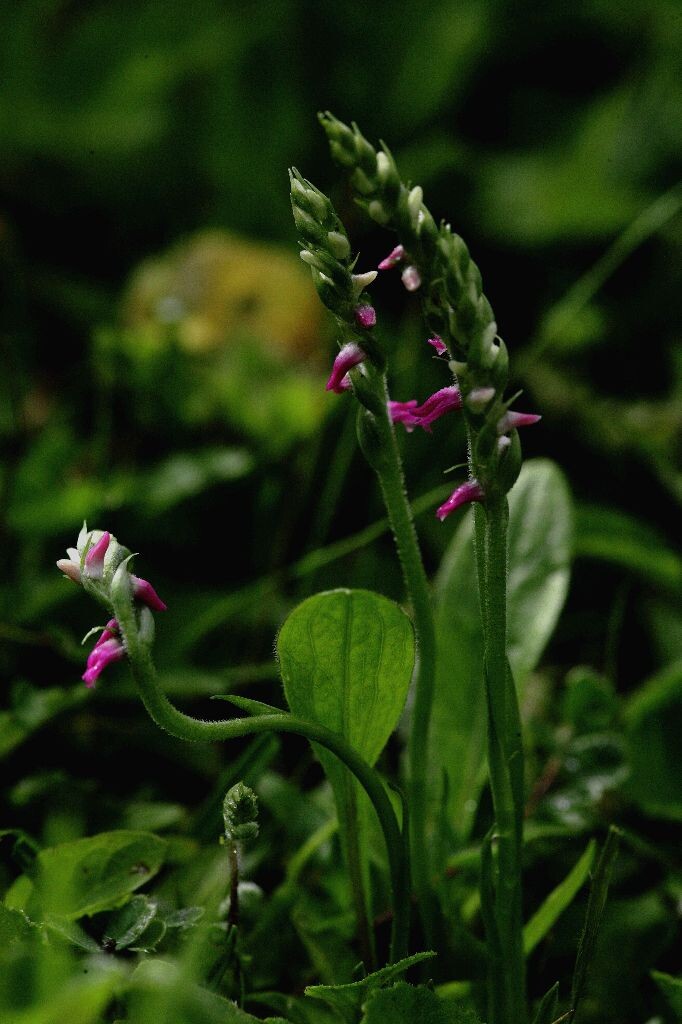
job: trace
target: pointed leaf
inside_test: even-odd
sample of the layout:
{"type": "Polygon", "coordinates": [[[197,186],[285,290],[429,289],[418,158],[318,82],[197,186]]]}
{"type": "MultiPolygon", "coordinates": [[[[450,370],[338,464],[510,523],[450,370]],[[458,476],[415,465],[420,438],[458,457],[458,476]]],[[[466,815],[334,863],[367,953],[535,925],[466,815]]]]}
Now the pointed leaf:
{"type": "Polygon", "coordinates": [[[470,1007],[440,999],[433,990],[423,985],[415,987],[404,982],[400,982],[393,986],[373,992],[365,1005],[361,1024],[416,1024],[479,1024],[479,1018],[470,1007]]]}
{"type": "Polygon", "coordinates": [[[383,987],[409,970],[413,966],[433,958],[436,954],[432,952],[422,952],[411,956],[368,975],[362,980],[343,985],[330,986],[322,985],[308,986],[305,991],[306,996],[319,1000],[336,1010],[341,1018],[349,1024],[354,1024],[363,1005],[372,992],[383,987]]]}
{"type": "Polygon", "coordinates": [[[525,955],[529,954],[548,932],[560,915],[570,904],[587,879],[595,858],[596,844],[592,839],[578,861],[567,875],[549,894],[536,912],[525,925],[523,932],[525,955]]]}

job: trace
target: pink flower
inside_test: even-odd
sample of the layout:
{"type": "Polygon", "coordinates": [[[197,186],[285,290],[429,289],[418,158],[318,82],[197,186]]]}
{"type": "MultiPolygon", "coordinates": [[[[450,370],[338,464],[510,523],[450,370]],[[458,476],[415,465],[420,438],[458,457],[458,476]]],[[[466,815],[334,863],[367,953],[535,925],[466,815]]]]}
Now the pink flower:
{"type": "Polygon", "coordinates": [[[149,582],[131,574],[130,580],[132,581],[134,598],[140,601],[154,611],[163,611],[167,610],[166,604],[161,600],[153,587],[149,582]]]}
{"type": "Polygon", "coordinates": [[[368,329],[374,327],[376,324],[376,310],[370,305],[360,305],[355,310],[355,319],[358,326],[364,329],[368,329]]]}
{"type": "Polygon", "coordinates": [[[110,620],[89,655],[85,671],[82,678],[88,688],[93,687],[100,674],[109,664],[121,660],[125,655],[125,649],[118,636],[118,625],[116,620],[110,620]]]}
{"type": "Polygon", "coordinates": [[[335,359],[331,374],[326,385],[326,390],[341,393],[349,388],[351,382],[345,379],[349,370],[356,366],[366,358],[365,352],[355,343],[348,343],[341,348],[335,359]]]}
{"type": "Polygon", "coordinates": [[[422,281],[421,276],[417,267],[413,265],[408,265],[403,271],[401,275],[402,282],[408,292],[415,292],[421,285],[422,281]]]}
{"type": "Polygon", "coordinates": [[[378,268],[381,271],[395,268],[405,257],[405,248],[401,245],[397,245],[388,256],[379,263],[378,268]]]}
{"type": "Polygon", "coordinates": [[[536,414],[522,413],[509,410],[499,420],[497,426],[497,430],[499,434],[505,434],[513,429],[533,425],[541,419],[540,415],[536,414]]]}
{"type": "Polygon", "coordinates": [[[409,433],[418,426],[430,432],[432,423],[446,413],[452,410],[456,410],[462,408],[462,399],[458,388],[454,385],[441,389],[429,397],[422,405],[418,405],[416,400],[409,400],[405,402],[389,401],[388,405],[390,417],[394,423],[402,423],[409,433]]]}
{"type": "Polygon", "coordinates": [[[92,545],[88,551],[85,560],[86,573],[89,577],[97,579],[102,577],[103,573],[104,558],[110,543],[111,537],[109,532],[105,531],[97,542],[92,545]]]}
{"type": "Polygon", "coordinates": [[[427,340],[427,343],[432,346],[435,350],[437,355],[440,356],[447,353],[447,347],[440,337],[437,335],[435,335],[427,340]]]}
{"type": "Polygon", "coordinates": [[[436,515],[441,522],[449,515],[461,506],[468,503],[476,501],[482,501],[484,498],[484,493],[477,480],[471,480],[459,486],[447,500],[436,510],[436,515]]]}

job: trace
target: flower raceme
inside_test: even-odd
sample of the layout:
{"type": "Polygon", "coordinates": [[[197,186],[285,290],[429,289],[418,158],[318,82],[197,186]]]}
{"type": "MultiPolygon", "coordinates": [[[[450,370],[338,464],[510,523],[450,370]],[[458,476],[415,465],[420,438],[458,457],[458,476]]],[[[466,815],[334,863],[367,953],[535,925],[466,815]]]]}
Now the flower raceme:
{"type": "MultiPolygon", "coordinates": [[[[108,609],[113,611],[113,594],[117,586],[123,583],[130,598],[138,607],[143,606],[152,611],[165,611],[166,606],[150,583],[129,572],[128,564],[133,555],[107,531],[88,531],[84,523],[75,548],[67,549],[68,558],[58,560],[57,565],[67,578],[83,586],[91,595],[108,609]]],[[[123,658],[127,652],[117,620],[112,617],[103,629],[87,660],[86,670],[82,677],[87,687],[92,687],[103,670],[110,664],[123,658]]]]}

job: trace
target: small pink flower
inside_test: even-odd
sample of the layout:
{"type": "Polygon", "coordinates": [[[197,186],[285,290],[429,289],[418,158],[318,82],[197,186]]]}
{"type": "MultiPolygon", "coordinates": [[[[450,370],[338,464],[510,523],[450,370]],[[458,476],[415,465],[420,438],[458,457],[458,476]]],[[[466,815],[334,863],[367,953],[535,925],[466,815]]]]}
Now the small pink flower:
{"type": "Polygon", "coordinates": [[[355,319],[358,326],[364,329],[368,329],[374,327],[376,324],[376,310],[370,305],[360,305],[355,310],[355,319]]]}
{"type": "Polygon", "coordinates": [[[484,498],[484,493],[477,480],[471,480],[459,486],[453,493],[437,510],[436,515],[441,522],[449,515],[464,504],[476,501],[482,501],[484,498]]]}
{"type": "Polygon", "coordinates": [[[408,265],[403,271],[401,275],[401,279],[407,291],[412,292],[418,290],[422,282],[421,276],[417,267],[413,265],[408,265]]]}
{"type": "Polygon", "coordinates": [[[497,426],[497,430],[499,434],[505,434],[511,430],[536,424],[542,417],[537,414],[522,413],[509,410],[499,420],[497,426]]]}
{"type": "Polygon", "coordinates": [[[348,371],[363,361],[366,357],[366,353],[355,343],[348,343],[342,347],[334,361],[332,371],[326,385],[326,390],[341,393],[348,389],[350,382],[345,380],[348,371]]]}
{"type": "Polygon", "coordinates": [[[163,611],[167,610],[166,604],[161,600],[153,587],[149,582],[131,574],[130,578],[133,586],[133,594],[136,599],[140,601],[154,611],[163,611]]]}
{"type": "Polygon", "coordinates": [[[388,256],[379,263],[378,268],[381,271],[395,268],[405,257],[405,248],[401,245],[397,245],[388,256]]]}
{"type": "Polygon", "coordinates": [[[110,542],[111,536],[109,532],[105,531],[97,542],[90,547],[86,556],[85,561],[86,572],[89,577],[97,579],[102,577],[103,573],[104,558],[110,542]]]}
{"type": "Polygon", "coordinates": [[[418,405],[416,400],[409,400],[405,402],[399,402],[389,401],[388,405],[391,418],[394,423],[402,423],[409,433],[418,426],[430,432],[432,423],[446,413],[453,410],[459,410],[462,406],[462,399],[458,388],[454,385],[441,389],[429,397],[422,405],[418,405]]]}
{"type": "Polygon", "coordinates": [[[103,632],[102,636],[89,655],[85,671],[82,678],[88,688],[93,687],[100,674],[109,664],[121,660],[125,655],[125,649],[119,639],[113,636],[103,640],[104,634],[110,632],[109,623],[103,632]]]}
{"type": "Polygon", "coordinates": [[[440,337],[441,336],[435,335],[427,340],[427,343],[435,349],[437,355],[440,356],[447,353],[447,347],[440,337]]]}
{"type": "Polygon", "coordinates": [[[112,638],[117,637],[119,630],[118,624],[116,619],[111,619],[106,625],[103,630],[102,633],[94,646],[95,649],[107,641],[112,638]]]}

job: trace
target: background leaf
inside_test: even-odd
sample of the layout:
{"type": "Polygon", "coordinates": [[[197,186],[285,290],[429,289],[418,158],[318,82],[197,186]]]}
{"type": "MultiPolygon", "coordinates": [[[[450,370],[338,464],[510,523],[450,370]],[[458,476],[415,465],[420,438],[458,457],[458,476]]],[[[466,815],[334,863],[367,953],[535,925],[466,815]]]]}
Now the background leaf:
{"type": "MultiPolygon", "coordinates": [[[[442,785],[443,772],[447,773],[449,793],[448,809],[451,822],[463,838],[469,833],[483,776],[485,752],[486,719],[482,661],[482,639],[473,545],[473,523],[468,514],[458,529],[443,559],[436,581],[436,624],[438,648],[437,680],[432,722],[430,768],[434,804],[438,799],[438,787],[442,785]]],[[[565,600],[569,581],[572,538],[572,503],[562,471],[550,460],[527,461],[509,497],[510,511],[508,596],[508,644],[510,664],[518,687],[522,688],[527,674],[536,666],[551,635],[565,600]]]]}
{"type": "Polygon", "coordinates": [[[144,884],[158,872],[164,860],[167,846],[165,841],[150,833],[121,830],[101,833],[92,837],[80,839],[42,850],[38,855],[32,873],[36,882],[27,909],[30,916],[43,913],[52,913],[71,920],[115,907],[121,900],[144,884]]]}

